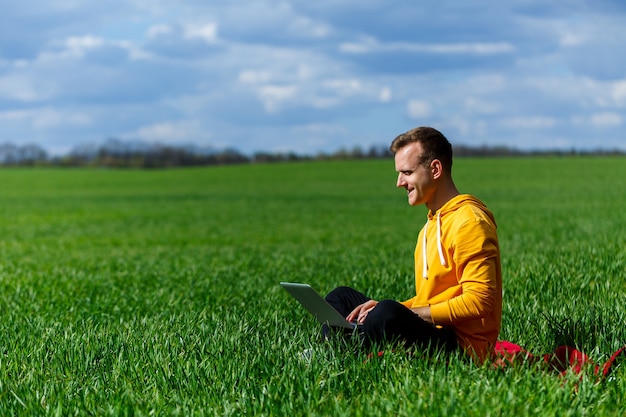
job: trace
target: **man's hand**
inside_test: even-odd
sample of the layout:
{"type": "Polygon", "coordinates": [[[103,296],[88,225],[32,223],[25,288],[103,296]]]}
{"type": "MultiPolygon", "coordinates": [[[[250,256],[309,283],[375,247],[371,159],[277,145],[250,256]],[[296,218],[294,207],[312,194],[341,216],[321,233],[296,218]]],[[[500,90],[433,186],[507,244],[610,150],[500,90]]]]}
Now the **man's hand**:
{"type": "Polygon", "coordinates": [[[351,322],[355,322],[355,321],[359,324],[363,324],[368,314],[379,302],[374,300],[370,300],[358,306],[346,317],[347,321],[351,322]]]}

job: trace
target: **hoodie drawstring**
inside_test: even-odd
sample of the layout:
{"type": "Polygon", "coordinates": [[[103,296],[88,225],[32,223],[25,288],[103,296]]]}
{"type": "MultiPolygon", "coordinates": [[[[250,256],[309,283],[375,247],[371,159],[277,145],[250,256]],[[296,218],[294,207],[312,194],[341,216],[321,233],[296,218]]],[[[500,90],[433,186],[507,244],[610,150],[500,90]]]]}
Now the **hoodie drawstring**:
{"type": "MultiPolygon", "coordinates": [[[[443,248],[441,242],[441,219],[440,212],[438,212],[436,222],[437,220],[437,246],[440,263],[443,267],[447,266],[445,257],[443,252],[443,248]]],[[[427,249],[427,240],[428,220],[424,227],[423,240],[422,245],[423,271],[423,278],[428,279],[427,249]]]]}

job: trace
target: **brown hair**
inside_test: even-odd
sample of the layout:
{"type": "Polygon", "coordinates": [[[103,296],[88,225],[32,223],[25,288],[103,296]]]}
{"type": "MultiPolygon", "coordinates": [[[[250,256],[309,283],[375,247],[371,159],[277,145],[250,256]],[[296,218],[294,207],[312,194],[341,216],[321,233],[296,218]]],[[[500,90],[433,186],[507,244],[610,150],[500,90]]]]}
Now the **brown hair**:
{"type": "Polygon", "coordinates": [[[401,149],[411,143],[419,142],[422,146],[423,154],[420,156],[424,159],[419,163],[424,162],[429,163],[436,158],[441,161],[445,171],[449,174],[451,173],[453,152],[451,144],[443,134],[437,130],[431,127],[418,127],[397,136],[392,142],[390,146],[390,151],[394,154],[401,149]]]}

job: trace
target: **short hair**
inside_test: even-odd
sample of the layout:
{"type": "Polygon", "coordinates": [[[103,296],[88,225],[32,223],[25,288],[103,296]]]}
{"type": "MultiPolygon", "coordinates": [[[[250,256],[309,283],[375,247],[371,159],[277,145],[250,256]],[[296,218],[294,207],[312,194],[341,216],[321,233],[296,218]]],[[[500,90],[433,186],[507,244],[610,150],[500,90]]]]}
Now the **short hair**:
{"type": "Polygon", "coordinates": [[[445,171],[451,175],[453,153],[452,146],[445,136],[437,130],[431,127],[422,126],[415,128],[397,136],[392,142],[389,149],[395,155],[398,151],[411,143],[419,142],[422,146],[423,153],[421,156],[424,158],[420,162],[425,162],[429,163],[436,159],[440,160],[445,171]]]}

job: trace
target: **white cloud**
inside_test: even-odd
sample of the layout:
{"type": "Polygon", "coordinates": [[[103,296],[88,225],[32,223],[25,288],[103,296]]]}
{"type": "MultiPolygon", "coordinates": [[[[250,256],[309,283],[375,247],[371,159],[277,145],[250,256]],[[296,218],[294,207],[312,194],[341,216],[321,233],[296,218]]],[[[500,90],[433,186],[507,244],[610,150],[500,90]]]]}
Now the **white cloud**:
{"type": "Polygon", "coordinates": [[[184,37],[188,39],[200,39],[208,43],[213,43],[217,42],[218,26],[214,23],[208,23],[206,24],[197,25],[195,24],[191,24],[184,27],[184,37]]]}
{"type": "Polygon", "coordinates": [[[596,113],[591,116],[591,122],[594,126],[602,128],[613,127],[618,127],[622,125],[623,119],[621,115],[617,113],[611,112],[606,112],[604,113],[596,113]]]}
{"type": "Polygon", "coordinates": [[[156,25],[152,25],[148,28],[147,35],[150,38],[154,38],[163,35],[168,35],[173,33],[173,29],[170,25],[166,24],[154,24],[156,25]]]}
{"type": "Polygon", "coordinates": [[[391,88],[387,87],[383,87],[382,89],[381,87],[379,94],[379,98],[380,102],[385,103],[389,102],[391,101],[393,97],[391,88]]]}
{"type": "Polygon", "coordinates": [[[603,128],[603,147],[622,144],[626,103],[625,56],[622,52],[624,6],[602,1],[591,6],[583,2],[547,3],[530,7],[528,1],[459,3],[445,0],[426,5],[401,1],[298,2],[254,0],[202,2],[182,0],[174,4],[161,0],[112,0],[106,4],[75,1],[38,3],[28,0],[13,3],[11,12],[0,16],[0,98],[0,143],[18,138],[42,140],[42,146],[70,147],[80,141],[110,137],[165,141],[211,140],[246,151],[289,147],[312,150],[317,146],[350,148],[365,139],[384,142],[399,131],[408,130],[416,120],[441,128],[458,142],[480,144],[522,143],[534,147],[548,143],[570,147],[590,145],[598,127],[603,128]]]}
{"type": "Polygon", "coordinates": [[[416,53],[451,54],[474,54],[478,55],[505,54],[512,53],[516,50],[515,46],[507,42],[493,42],[459,43],[455,42],[447,43],[425,43],[403,42],[381,42],[371,37],[367,37],[359,42],[344,42],[339,45],[339,50],[344,53],[357,54],[371,53],[384,51],[416,53]]]}
{"type": "Polygon", "coordinates": [[[60,111],[50,108],[40,108],[40,109],[0,112],[0,120],[8,122],[19,122],[28,124],[38,131],[70,126],[77,127],[88,126],[92,120],[90,116],[82,112],[75,111],[71,112],[60,111]]]}
{"type": "Polygon", "coordinates": [[[46,49],[39,55],[38,60],[44,62],[49,62],[83,58],[88,51],[102,47],[106,42],[104,39],[89,35],[83,36],[72,36],[53,43],[59,48],[50,49],[46,49]]]}
{"type": "Polygon", "coordinates": [[[322,87],[326,90],[330,91],[339,96],[345,97],[350,96],[357,95],[363,91],[363,86],[360,80],[355,78],[350,78],[346,79],[331,79],[322,81],[322,87]]]}
{"type": "Polygon", "coordinates": [[[378,48],[374,40],[369,40],[361,42],[342,42],[339,46],[339,51],[344,53],[353,54],[363,54],[371,52],[378,48]]]}
{"type": "Polygon", "coordinates": [[[616,82],[612,85],[610,93],[611,97],[619,108],[623,108],[626,107],[626,80],[621,80],[616,82]]]}
{"type": "Polygon", "coordinates": [[[259,88],[258,91],[258,95],[266,111],[270,113],[274,113],[280,110],[281,105],[294,98],[299,89],[294,85],[267,85],[259,88]]]}
{"type": "Polygon", "coordinates": [[[584,41],[585,37],[579,33],[568,31],[561,34],[559,42],[561,46],[568,47],[577,46],[581,45],[584,41]]]}
{"type": "Polygon", "coordinates": [[[432,113],[432,109],[429,103],[425,101],[421,100],[410,100],[407,105],[407,111],[410,118],[416,119],[420,119],[429,117],[432,113]]]}
{"type": "Polygon", "coordinates": [[[507,128],[518,129],[544,129],[553,127],[558,123],[555,119],[551,117],[539,116],[525,116],[523,117],[514,117],[506,118],[502,119],[501,124],[507,128]]]}
{"type": "Polygon", "coordinates": [[[91,122],[90,116],[84,113],[78,112],[61,112],[54,109],[44,109],[33,116],[32,122],[35,128],[42,130],[70,126],[77,127],[88,126],[91,122]]]}
{"type": "Polygon", "coordinates": [[[86,50],[93,49],[101,46],[106,42],[102,39],[89,35],[85,36],[77,37],[70,37],[65,40],[65,44],[68,50],[76,53],[77,54],[82,54],[86,50]]]}
{"type": "Polygon", "coordinates": [[[8,100],[22,103],[37,102],[44,100],[52,96],[55,90],[53,83],[31,77],[26,73],[21,74],[19,70],[14,73],[0,78],[0,99],[8,100]]]}
{"type": "Polygon", "coordinates": [[[137,139],[148,142],[165,143],[186,143],[195,140],[199,140],[206,143],[213,136],[205,130],[197,121],[177,121],[175,122],[166,122],[143,126],[133,131],[125,133],[119,136],[124,139],[135,140],[137,139]]]}
{"type": "Polygon", "coordinates": [[[238,81],[245,84],[261,84],[266,83],[271,81],[272,75],[270,71],[266,70],[242,70],[238,76],[238,81]]]}
{"type": "MultiPolygon", "coordinates": [[[[285,79],[286,74],[274,73],[268,69],[244,69],[238,73],[237,79],[240,83],[257,85],[266,84],[276,80],[285,79]]],[[[313,79],[315,75],[315,71],[308,65],[299,65],[292,74],[292,78],[301,82],[313,79]]]]}
{"type": "Polygon", "coordinates": [[[489,115],[490,114],[496,114],[502,110],[502,106],[498,103],[488,99],[470,96],[463,99],[463,106],[465,110],[469,113],[489,115]]]}

